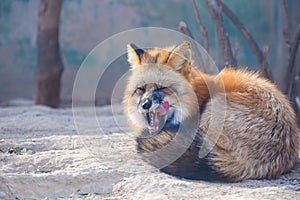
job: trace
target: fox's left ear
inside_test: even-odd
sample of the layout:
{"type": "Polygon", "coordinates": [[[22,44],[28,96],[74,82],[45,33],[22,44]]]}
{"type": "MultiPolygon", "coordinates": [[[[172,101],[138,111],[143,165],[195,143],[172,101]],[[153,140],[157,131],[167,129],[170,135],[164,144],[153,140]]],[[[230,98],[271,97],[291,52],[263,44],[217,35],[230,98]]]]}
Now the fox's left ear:
{"type": "Polygon", "coordinates": [[[135,44],[131,43],[132,44],[128,44],[127,47],[128,61],[131,65],[132,66],[140,65],[141,63],[141,59],[144,53],[144,50],[136,46],[135,44]]]}
{"type": "Polygon", "coordinates": [[[183,67],[184,67],[186,63],[190,63],[191,61],[191,50],[190,43],[188,42],[183,42],[175,47],[171,52],[171,53],[167,62],[168,65],[173,67],[175,70],[179,70],[183,67]]]}

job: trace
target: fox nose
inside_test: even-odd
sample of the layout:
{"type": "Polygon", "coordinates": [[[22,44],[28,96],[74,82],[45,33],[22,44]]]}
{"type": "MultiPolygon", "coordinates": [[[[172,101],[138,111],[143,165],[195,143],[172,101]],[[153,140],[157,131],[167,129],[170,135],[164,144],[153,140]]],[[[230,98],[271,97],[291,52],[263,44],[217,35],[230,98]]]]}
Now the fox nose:
{"type": "Polygon", "coordinates": [[[152,101],[149,99],[148,99],[142,104],[142,108],[146,110],[149,110],[150,109],[152,105],[152,101]]]}

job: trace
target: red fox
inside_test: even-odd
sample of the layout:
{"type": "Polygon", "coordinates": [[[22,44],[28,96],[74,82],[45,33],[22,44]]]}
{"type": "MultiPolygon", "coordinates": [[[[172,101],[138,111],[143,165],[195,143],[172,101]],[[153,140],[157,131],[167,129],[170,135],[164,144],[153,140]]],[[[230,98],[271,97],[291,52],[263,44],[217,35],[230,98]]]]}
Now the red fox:
{"type": "MultiPolygon", "coordinates": [[[[126,88],[123,102],[124,112],[128,119],[130,125],[137,135],[137,151],[146,158],[153,152],[158,152],[174,140],[182,124],[196,123],[196,130],[182,129],[184,135],[181,139],[183,144],[189,137],[193,137],[185,151],[173,161],[159,170],[175,176],[191,179],[214,181],[220,180],[236,182],[248,179],[272,179],[292,170],[298,160],[299,152],[299,133],[296,123],[295,114],[287,98],[269,80],[259,77],[258,73],[250,72],[244,69],[237,69],[225,68],[218,74],[214,76],[203,73],[192,65],[192,54],[189,42],[184,42],[178,45],[165,48],[142,49],[133,44],[128,45],[128,60],[131,66],[131,71],[126,88]],[[203,158],[199,156],[199,151],[204,146],[212,146],[208,154],[203,158]],[[224,121],[219,123],[218,117],[213,117],[213,112],[224,113],[224,121]],[[218,137],[214,144],[208,134],[209,130],[218,137]]],[[[177,149],[173,150],[163,156],[172,156],[177,149]]]]}

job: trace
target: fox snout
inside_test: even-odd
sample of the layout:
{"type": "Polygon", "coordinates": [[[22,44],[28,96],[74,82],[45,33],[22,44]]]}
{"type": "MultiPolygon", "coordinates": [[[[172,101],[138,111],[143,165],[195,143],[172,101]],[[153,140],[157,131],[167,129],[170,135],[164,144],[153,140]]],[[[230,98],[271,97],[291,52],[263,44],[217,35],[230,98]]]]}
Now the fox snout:
{"type": "Polygon", "coordinates": [[[141,96],[141,98],[139,106],[139,111],[142,113],[150,112],[151,111],[159,107],[159,106],[162,102],[164,97],[162,93],[162,92],[155,90],[150,90],[152,91],[145,92],[144,95],[141,96]]]}
{"type": "Polygon", "coordinates": [[[151,108],[152,104],[152,100],[148,99],[146,99],[146,101],[142,104],[142,108],[145,110],[149,110],[151,108]]]}

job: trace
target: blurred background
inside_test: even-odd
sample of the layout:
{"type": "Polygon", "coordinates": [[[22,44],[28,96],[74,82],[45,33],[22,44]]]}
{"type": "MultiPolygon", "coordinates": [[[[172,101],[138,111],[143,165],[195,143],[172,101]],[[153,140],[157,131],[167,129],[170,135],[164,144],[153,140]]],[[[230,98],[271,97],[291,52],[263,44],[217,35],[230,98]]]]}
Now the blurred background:
{"type": "MultiPolygon", "coordinates": [[[[95,46],[109,37],[120,32],[130,29],[142,27],[162,27],[179,31],[178,27],[180,21],[184,21],[194,37],[199,43],[203,45],[203,40],[194,16],[191,1],[183,0],[153,0],[149,1],[133,0],[91,0],[87,1],[79,0],[64,0],[61,7],[59,36],[60,50],[64,68],[60,93],[61,105],[71,105],[73,83],[76,73],[84,59],[95,46]]],[[[0,0],[0,105],[7,105],[14,99],[22,99],[35,100],[35,76],[37,64],[37,44],[39,0],[0,0]]],[[[286,66],[288,57],[287,50],[282,32],[283,22],[280,10],[280,0],[270,0],[266,1],[256,0],[248,1],[242,0],[240,1],[223,1],[232,11],[250,32],[260,47],[267,46],[268,50],[267,58],[274,77],[274,82],[280,87],[283,77],[282,66],[286,66]]],[[[247,66],[251,69],[259,71],[260,65],[245,39],[228,18],[223,16],[225,26],[229,36],[232,46],[238,45],[237,65],[247,66]]],[[[204,26],[208,30],[210,54],[220,68],[224,65],[214,25],[205,2],[198,0],[196,4],[204,26]]],[[[289,21],[289,28],[292,34],[300,20],[300,0],[287,0],[286,5],[289,21]]],[[[106,90],[98,95],[96,101],[97,105],[109,104],[111,96],[110,89],[112,87],[110,83],[104,83],[106,90]]],[[[111,76],[121,74],[128,70],[128,66],[125,56],[116,62],[116,65],[125,65],[121,71],[114,70],[111,76]]],[[[297,56],[296,65],[300,63],[300,56],[297,56]]]]}

